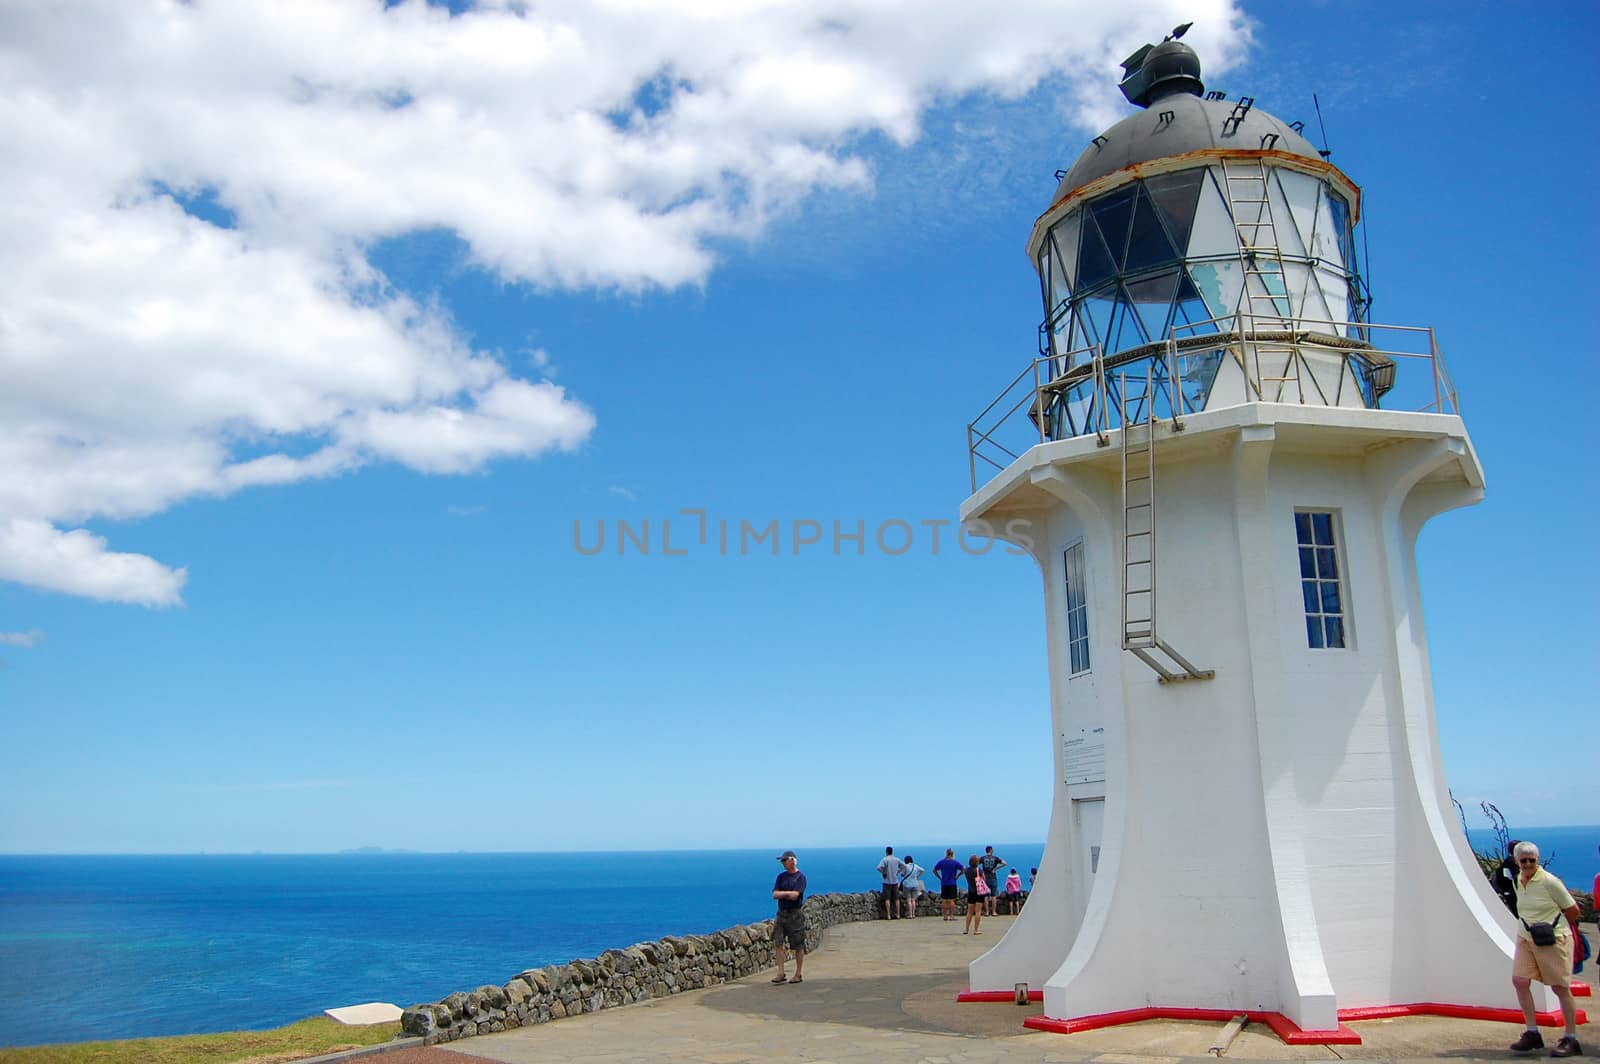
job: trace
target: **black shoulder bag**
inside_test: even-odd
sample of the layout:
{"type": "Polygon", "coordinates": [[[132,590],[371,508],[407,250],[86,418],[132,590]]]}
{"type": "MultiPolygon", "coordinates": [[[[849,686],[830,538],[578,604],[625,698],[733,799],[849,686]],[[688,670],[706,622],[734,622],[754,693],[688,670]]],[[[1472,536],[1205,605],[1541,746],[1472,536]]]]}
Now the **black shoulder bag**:
{"type": "Polygon", "coordinates": [[[1541,922],[1529,923],[1525,920],[1521,921],[1529,933],[1534,945],[1544,947],[1556,945],[1557,939],[1557,929],[1560,922],[1564,917],[1559,912],[1555,922],[1541,922]]]}

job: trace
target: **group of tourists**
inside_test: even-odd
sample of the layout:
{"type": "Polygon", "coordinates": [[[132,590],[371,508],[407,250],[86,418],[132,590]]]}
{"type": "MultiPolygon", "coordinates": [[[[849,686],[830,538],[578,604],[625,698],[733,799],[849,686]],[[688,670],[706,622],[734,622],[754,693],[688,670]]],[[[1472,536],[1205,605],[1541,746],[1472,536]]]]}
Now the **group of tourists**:
{"type": "MultiPolygon", "coordinates": [[[[993,846],[986,846],[983,855],[972,854],[965,865],[955,859],[954,850],[947,847],[944,858],[934,864],[932,871],[938,877],[943,920],[954,921],[961,882],[965,878],[967,906],[963,934],[979,934],[983,915],[999,916],[1002,905],[1008,915],[1019,912],[1025,895],[1019,870],[994,853],[993,846]],[[1002,885],[998,877],[1002,868],[1010,869],[1002,885]]],[[[777,972],[773,984],[803,983],[806,925],[803,906],[807,883],[794,851],[786,850],[777,858],[784,870],[777,875],[771,895],[778,905],[771,936],[776,948],[777,972]],[[792,979],[786,972],[790,953],[795,960],[792,979]]],[[[927,890],[923,877],[928,870],[919,865],[911,854],[897,857],[890,845],[876,868],[881,877],[885,919],[915,918],[920,900],[927,890]]],[[[1038,871],[1031,869],[1029,890],[1038,871]]]]}
{"type": "MultiPolygon", "coordinates": [[[[965,865],[955,859],[954,850],[948,847],[943,858],[934,865],[932,870],[939,880],[942,917],[947,921],[953,921],[962,878],[966,880],[967,907],[964,933],[980,934],[983,915],[996,916],[1003,905],[1008,914],[1019,912],[1024,895],[1020,872],[994,853],[994,846],[987,846],[983,855],[972,854],[965,865]],[[1000,868],[1011,868],[1002,887],[999,881],[1000,868]]],[[[916,916],[918,904],[927,888],[922,878],[927,870],[917,864],[913,856],[896,857],[892,846],[885,846],[885,855],[877,866],[882,882],[882,898],[885,919],[911,918],[916,916]]]]}

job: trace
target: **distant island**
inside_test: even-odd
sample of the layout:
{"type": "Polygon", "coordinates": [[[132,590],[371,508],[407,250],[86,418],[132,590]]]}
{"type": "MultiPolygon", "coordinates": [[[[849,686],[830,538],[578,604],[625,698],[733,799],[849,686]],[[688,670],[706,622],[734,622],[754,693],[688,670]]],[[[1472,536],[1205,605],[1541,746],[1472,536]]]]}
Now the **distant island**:
{"type": "Polygon", "coordinates": [[[344,849],[336,852],[343,855],[397,854],[414,854],[420,851],[401,849],[390,849],[378,846],[364,846],[350,849],[344,849]]]}

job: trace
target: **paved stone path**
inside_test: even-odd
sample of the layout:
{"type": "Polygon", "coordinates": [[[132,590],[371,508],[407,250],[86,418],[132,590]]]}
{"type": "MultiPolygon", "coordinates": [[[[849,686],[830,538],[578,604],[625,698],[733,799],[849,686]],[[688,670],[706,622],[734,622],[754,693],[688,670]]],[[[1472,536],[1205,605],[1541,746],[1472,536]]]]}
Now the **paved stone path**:
{"type": "MultiPolygon", "coordinates": [[[[981,937],[961,936],[960,925],[935,918],[854,924],[829,929],[823,949],[808,958],[804,984],[773,986],[770,971],[715,988],[440,1046],[414,1064],[467,1064],[462,1054],[508,1064],[621,1064],[660,1062],[849,1064],[853,1062],[910,1061],[932,1064],[984,1064],[991,1061],[1094,1062],[1098,1064],[1216,1064],[1207,1050],[1222,1024],[1156,1021],[1072,1035],[1035,1032],[1020,1026],[1023,1018],[1040,1010],[1040,1005],[956,1004],[955,995],[966,986],[966,964],[999,939],[1010,918],[990,918],[981,937]]],[[[1365,1042],[1359,1046],[1286,1047],[1266,1028],[1246,1027],[1227,1054],[1227,1060],[1331,1060],[1356,1058],[1403,1062],[1439,1059],[1504,1061],[1521,1025],[1421,1017],[1353,1023],[1365,1042]]],[[[1600,1050],[1600,1023],[1579,1030],[1591,1056],[1600,1050]]],[[[1508,979],[1507,1006],[1514,1006],[1508,979]]]]}

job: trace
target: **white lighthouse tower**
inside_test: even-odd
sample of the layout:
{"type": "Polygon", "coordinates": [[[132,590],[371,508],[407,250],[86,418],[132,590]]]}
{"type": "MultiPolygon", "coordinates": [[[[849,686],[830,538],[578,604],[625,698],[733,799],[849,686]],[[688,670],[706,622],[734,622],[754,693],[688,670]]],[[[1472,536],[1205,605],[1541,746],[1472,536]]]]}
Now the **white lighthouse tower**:
{"type": "Polygon", "coordinates": [[[1256,1015],[1294,1041],[1360,1041],[1340,1019],[1429,1011],[1517,1020],[1508,979],[1513,925],[1471,856],[1442,774],[1414,548],[1420,528],[1435,515],[1479,501],[1485,483],[1430,330],[1370,323],[1351,233],[1360,211],[1360,189],[1292,127],[1252,104],[1204,93],[1196,53],[1172,37],[1129,58],[1122,90],[1141,110],[1099,135],[1067,172],[1028,240],[1045,302],[1040,356],[970,429],[975,491],[961,509],[968,527],[1004,530],[1033,553],[1043,577],[1055,752],[1053,815],[1034,895],[1003,940],[969,969],[973,993],[1043,987],[1044,1016],[1029,1025],[1069,1031],[1150,1016],[1256,1015]]]}

